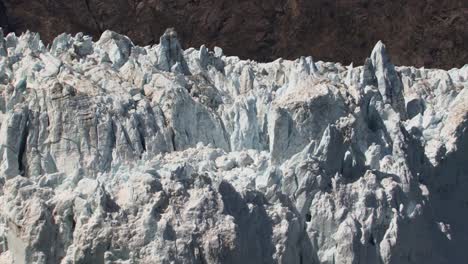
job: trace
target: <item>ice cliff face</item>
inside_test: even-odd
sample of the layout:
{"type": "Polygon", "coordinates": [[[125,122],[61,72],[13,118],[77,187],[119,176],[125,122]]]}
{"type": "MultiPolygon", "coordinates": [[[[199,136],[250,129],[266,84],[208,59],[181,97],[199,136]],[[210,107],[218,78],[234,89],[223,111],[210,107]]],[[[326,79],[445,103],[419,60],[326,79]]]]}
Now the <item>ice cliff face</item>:
{"type": "Polygon", "coordinates": [[[468,66],[450,71],[395,67],[391,62],[382,43],[378,43],[362,67],[344,66],[337,63],[315,62],[311,57],[262,63],[224,56],[220,47],[211,51],[206,48],[182,50],[174,31],[168,29],[157,46],[137,47],[126,37],[107,30],[96,43],[83,34],[58,36],[50,47],[45,47],[37,34],[0,36],[0,263],[353,263],[463,263],[468,257],[465,246],[468,242],[468,152],[468,66]]]}

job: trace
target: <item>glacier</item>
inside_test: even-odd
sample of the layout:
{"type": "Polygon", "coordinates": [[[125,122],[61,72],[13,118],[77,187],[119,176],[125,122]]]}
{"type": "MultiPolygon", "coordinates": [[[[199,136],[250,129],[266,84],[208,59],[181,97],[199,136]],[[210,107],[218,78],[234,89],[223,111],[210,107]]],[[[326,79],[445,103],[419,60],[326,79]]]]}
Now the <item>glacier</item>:
{"type": "Polygon", "coordinates": [[[468,67],[446,70],[393,66],[382,41],[377,43],[363,66],[317,61],[310,57],[261,63],[225,55],[220,47],[211,50],[204,46],[183,50],[174,29],[167,29],[157,45],[142,47],[133,44],[129,37],[106,30],[97,42],[82,34],[61,34],[47,47],[36,33],[0,35],[0,263],[68,264],[75,263],[133,264],[138,263],[307,263],[346,264],[465,263],[468,258],[468,194],[468,67]]]}

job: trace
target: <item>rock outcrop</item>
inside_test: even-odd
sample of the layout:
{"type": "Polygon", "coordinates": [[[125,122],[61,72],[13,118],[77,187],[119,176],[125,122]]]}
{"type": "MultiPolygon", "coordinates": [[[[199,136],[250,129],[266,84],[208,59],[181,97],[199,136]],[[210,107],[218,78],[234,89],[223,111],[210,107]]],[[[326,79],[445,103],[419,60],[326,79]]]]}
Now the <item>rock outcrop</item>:
{"type": "Polygon", "coordinates": [[[175,32],[168,29],[157,46],[138,47],[128,37],[106,30],[96,43],[83,34],[58,36],[48,48],[35,33],[0,36],[0,263],[328,263],[463,263],[468,257],[465,247],[468,236],[468,198],[464,193],[468,187],[467,140],[468,114],[468,66],[450,71],[409,67],[394,67],[383,43],[379,42],[363,66],[354,67],[302,57],[294,61],[279,59],[268,64],[225,56],[220,48],[182,49],[175,32]]]}
{"type": "Polygon", "coordinates": [[[273,60],[279,57],[293,59],[305,55],[311,55],[321,60],[360,64],[369,56],[369,51],[378,40],[383,40],[387,45],[395,65],[410,65],[450,69],[454,67],[462,67],[468,60],[468,6],[466,0],[391,0],[289,0],[138,0],[30,0],[26,1],[0,0],[0,26],[10,32],[22,33],[28,30],[39,32],[46,43],[50,43],[58,34],[65,32],[84,32],[98,40],[104,31],[108,29],[127,35],[137,44],[142,46],[156,44],[167,27],[174,27],[185,44],[196,47],[205,44],[212,49],[216,45],[224,48],[226,54],[233,55],[264,62],[273,60]]]}

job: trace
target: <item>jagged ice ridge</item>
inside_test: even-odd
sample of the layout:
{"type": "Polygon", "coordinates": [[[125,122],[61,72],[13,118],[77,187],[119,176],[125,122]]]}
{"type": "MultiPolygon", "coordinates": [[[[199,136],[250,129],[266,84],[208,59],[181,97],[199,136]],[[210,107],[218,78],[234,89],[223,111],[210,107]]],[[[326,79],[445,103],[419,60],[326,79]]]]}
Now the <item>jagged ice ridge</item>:
{"type": "Polygon", "coordinates": [[[467,260],[468,226],[468,141],[467,137],[468,103],[468,65],[460,69],[443,70],[393,66],[383,43],[379,42],[362,67],[317,61],[307,56],[293,61],[279,59],[267,64],[223,55],[222,49],[208,50],[205,46],[183,50],[173,30],[168,30],[155,46],[137,47],[126,37],[107,30],[96,43],[83,34],[58,36],[49,47],[44,46],[38,34],[28,32],[20,36],[0,34],[0,263],[277,263],[381,263],[462,263],[467,260]]]}

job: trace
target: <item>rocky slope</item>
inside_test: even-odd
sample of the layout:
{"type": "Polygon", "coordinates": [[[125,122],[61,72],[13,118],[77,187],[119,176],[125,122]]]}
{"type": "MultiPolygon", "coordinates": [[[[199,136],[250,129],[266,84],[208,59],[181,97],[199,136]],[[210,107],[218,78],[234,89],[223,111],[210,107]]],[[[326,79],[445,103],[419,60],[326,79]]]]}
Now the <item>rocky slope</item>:
{"type": "Polygon", "coordinates": [[[40,33],[46,42],[50,42],[61,32],[85,32],[98,39],[106,28],[130,36],[136,44],[145,45],[157,43],[161,34],[169,27],[175,27],[184,43],[190,46],[199,46],[206,43],[211,49],[214,45],[223,47],[226,54],[263,61],[271,61],[279,57],[294,59],[304,55],[311,55],[322,60],[361,64],[377,41],[382,40],[387,44],[395,64],[443,68],[462,67],[468,60],[468,2],[464,0],[375,0],[371,1],[367,0],[259,0],[253,1],[211,0],[41,0],[0,0],[0,26],[18,34],[28,29],[40,33]]]}
{"type": "Polygon", "coordinates": [[[394,67],[383,43],[378,42],[363,66],[354,67],[302,57],[294,61],[279,59],[268,64],[225,56],[220,48],[182,49],[174,31],[166,30],[158,45],[138,47],[129,38],[106,30],[96,43],[83,34],[58,36],[50,47],[45,47],[36,33],[0,35],[0,263],[353,263],[461,263],[468,258],[465,248],[468,239],[467,174],[468,66],[450,71],[409,67],[394,67]]]}

